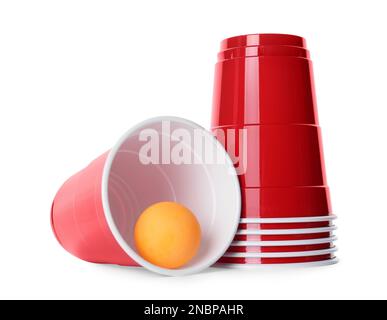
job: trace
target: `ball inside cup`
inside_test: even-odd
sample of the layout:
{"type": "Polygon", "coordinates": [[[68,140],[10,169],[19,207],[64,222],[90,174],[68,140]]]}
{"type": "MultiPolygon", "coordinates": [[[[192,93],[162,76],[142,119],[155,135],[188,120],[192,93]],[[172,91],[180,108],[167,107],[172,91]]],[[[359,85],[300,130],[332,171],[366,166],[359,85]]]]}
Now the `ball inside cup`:
{"type": "Polygon", "coordinates": [[[136,247],[141,256],[146,260],[151,263],[164,268],[174,269],[182,267],[195,257],[200,247],[201,237],[201,230],[200,225],[192,211],[178,203],[174,202],[159,202],[151,206],[144,211],[136,222],[134,235],[136,247]]]}
{"type": "Polygon", "coordinates": [[[149,120],[130,130],[110,152],[104,172],[103,185],[105,215],[111,230],[114,236],[124,251],[134,259],[139,264],[153,271],[168,275],[180,275],[198,272],[214,264],[228,248],[232,241],[238,226],[241,204],[239,183],[232,162],[223,148],[212,135],[197,125],[189,121],[181,119],[164,117],[149,120]],[[136,221],[144,210],[153,204],[165,201],[178,202],[195,213],[201,227],[202,235],[202,240],[200,248],[196,256],[186,265],[174,270],[165,269],[152,264],[142,258],[136,248],[134,240],[134,230],[136,221]],[[203,141],[213,147],[218,156],[224,157],[213,162],[204,161],[202,152],[194,145],[194,137],[197,130],[201,133],[203,141]],[[180,152],[191,157],[191,162],[177,164],[173,156],[173,148],[179,143],[180,152]],[[144,146],[150,147],[151,139],[156,145],[156,155],[153,159],[158,161],[145,161],[143,156],[144,146]],[[183,139],[176,141],[173,137],[177,130],[186,137],[190,137],[191,141],[183,139]]]}

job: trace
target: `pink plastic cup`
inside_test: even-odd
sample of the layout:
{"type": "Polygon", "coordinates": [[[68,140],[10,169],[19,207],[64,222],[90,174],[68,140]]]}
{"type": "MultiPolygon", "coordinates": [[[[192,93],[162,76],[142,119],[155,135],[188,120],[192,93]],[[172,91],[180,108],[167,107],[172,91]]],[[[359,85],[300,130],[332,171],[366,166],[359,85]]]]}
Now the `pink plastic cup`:
{"type": "Polygon", "coordinates": [[[148,120],[134,127],[125,134],[113,149],[99,157],[84,169],[67,180],[57,193],[52,206],[51,221],[53,230],[60,244],[68,251],[77,257],[90,262],[115,264],[127,266],[141,266],[158,273],[172,276],[196,273],[214,264],[226,251],[234,238],[240,219],[241,203],[240,188],[237,176],[231,160],[222,146],[212,135],[199,126],[187,120],[169,117],[148,120]],[[202,236],[201,247],[196,257],[184,267],[177,269],[165,269],[152,264],[142,258],[137,252],[133,237],[135,224],[140,214],[149,206],[160,201],[175,201],[190,209],[196,216],[201,226],[202,236]],[[171,151],[180,142],[174,139],[179,134],[193,134],[198,131],[205,141],[210,144],[223,160],[216,163],[200,163],[200,155],[190,144],[181,144],[181,151],[192,156],[198,163],[176,164],[163,158],[159,162],[144,164],[144,155],[141,151],[146,143],[144,137],[155,137],[161,143],[159,151],[164,156],[173,155],[163,143],[170,143],[171,151]],[[167,125],[170,131],[164,130],[167,125]]]}

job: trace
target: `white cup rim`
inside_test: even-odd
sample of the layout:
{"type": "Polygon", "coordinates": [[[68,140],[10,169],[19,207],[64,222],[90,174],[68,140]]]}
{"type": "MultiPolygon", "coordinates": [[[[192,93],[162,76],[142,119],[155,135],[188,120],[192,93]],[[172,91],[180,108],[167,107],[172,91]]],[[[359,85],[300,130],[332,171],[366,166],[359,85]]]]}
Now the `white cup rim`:
{"type": "Polygon", "coordinates": [[[218,268],[231,269],[239,269],[246,270],[263,269],[267,268],[271,270],[274,268],[296,268],[315,267],[333,265],[338,263],[339,259],[336,257],[329,259],[320,261],[306,262],[281,263],[268,263],[262,264],[256,263],[242,264],[236,263],[223,263],[219,262],[212,267],[218,268]]]}
{"type": "Polygon", "coordinates": [[[337,215],[331,215],[327,216],[319,216],[314,217],[310,216],[306,217],[301,217],[279,218],[241,218],[240,223],[247,224],[251,223],[252,224],[274,223],[295,223],[320,222],[331,221],[337,219],[337,215]]]}
{"type": "Polygon", "coordinates": [[[337,226],[331,226],[329,227],[316,228],[294,229],[239,229],[236,234],[237,235],[294,235],[323,233],[330,232],[337,230],[337,226]]]}
{"type": "Polygon", "coordinates": [[[333,247],[333,248],[321,250],[302,251],[296,252],[298,251],[288,252],[273,252],[255,253],[251,252],[247,253],[243,252],[244,253],[238,252],[228,252],[222,257],[229,258],[278,258],[307,257],[318,256],[327,254],[331,254],[337,252],[337,247],[333,247]]]}
{"type": "Polygon", "coordinates": [[[318,244],[333,243],[333,242],[338,240],[337,236],[333,236],[331,237],[314,239],[302,240],[277,241],[234,241],[231,245],[231,246],[238,247],[246,247],[259,246],[257,247],[265,246],[272,247],[279,246],[292,246],[311,245],[318,244]]]}

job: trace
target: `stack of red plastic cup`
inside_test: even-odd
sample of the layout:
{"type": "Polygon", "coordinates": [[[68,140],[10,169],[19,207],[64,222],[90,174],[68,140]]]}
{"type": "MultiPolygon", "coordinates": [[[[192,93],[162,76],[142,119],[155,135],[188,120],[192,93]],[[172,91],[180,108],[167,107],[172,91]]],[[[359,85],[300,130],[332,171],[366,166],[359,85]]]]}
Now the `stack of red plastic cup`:
{"type": "Polygon", "coordinates": [[[242,195],[242,216],[237,234],[232,245],[219,263],[225,266],[254,266],[262,264],[296,264],[321,265],[336,263],[333,231],[336,227],[331,223],[336,217],[332,214],[325,172],[320,128],[318,121],[312,66],[304,38],[292,35],[274,34],[253,34],[230,38],[223,41],[216,66],[212,123],[212,131],[224,145],[238,169],[242,195]]]}

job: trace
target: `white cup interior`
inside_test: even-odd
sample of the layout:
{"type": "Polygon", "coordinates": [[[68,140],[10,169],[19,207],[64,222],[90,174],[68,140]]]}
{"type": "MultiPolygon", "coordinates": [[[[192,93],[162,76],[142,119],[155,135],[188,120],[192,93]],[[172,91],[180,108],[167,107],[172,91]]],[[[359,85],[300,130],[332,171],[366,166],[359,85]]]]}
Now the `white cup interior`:
{"type": "Polygon", "coordinates": [[[226,251],[230,245],[237,230],[240,217],[241,200],[239,183],[232,163],[223,147],[211,134],[192,122],[178,118],[165,117],[152,119],[142,123],[129,131],[110,152],[104,170],[102,191],[105,215],[114,236],[120,245],[133,260],[152,271],[167,275],[179,275],[199,272],[215,263],[226,251]],[[183,267],[178,269],[167,269],[156,266],[146,261],[138,254],[134,241],[134,227],[138,218],[144,210],[153,204],[162,201],[174,201],[183,205],[192,211],[199,221],[202,232],[201,246],[198,253],[193,260],[183,267]],[[140,141],[139,136],[144,129],[150,129],[159,134],[159,164],[144,164],[139,155],[141,148],[149,141],[140,141]],[[212,144],[216,153],[217,162],[199,161],[204,159],[205,148],[199,150],[193,147],[194,130],[200,130],[206,142],[212,144]],[[174,148],[178,143],[182,153],[191,154],[191,164],[175,164],[172,160],[169,164],[167,159],[163,159],[162,154],[174,148]],[[192,138],[191,143],[170,140],[178,128],[190,133],[192,138]],[[164,141],[169,141],[171,147],[163,151],[164,141]],[[162,128],[166,120],[170,127],[167,133],[162,128]]]}

